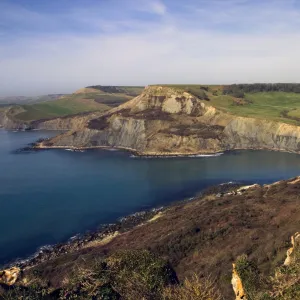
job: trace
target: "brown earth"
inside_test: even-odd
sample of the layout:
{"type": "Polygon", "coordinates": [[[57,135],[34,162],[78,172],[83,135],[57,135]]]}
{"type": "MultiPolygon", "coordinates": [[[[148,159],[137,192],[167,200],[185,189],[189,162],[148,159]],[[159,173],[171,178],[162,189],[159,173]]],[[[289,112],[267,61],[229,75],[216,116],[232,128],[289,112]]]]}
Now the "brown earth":
{"type": "Polygon", "coordinates": [[[147,249],[167,259],[175,269],[180,280],[190,276],[195,273],[201,277],[210,274],[217,279],[217,284],[221,289],[226,299],[233,299],[234,296],[230,282],[231,280],[232,264],[238,256],[244,253],[248,255],[250,259],[256,261],[261,272],[265,274],[273,274],[276,266],[282,265],[287,250],[290,246],[290,236],[299,230],[300,226],[300,177],[264,186],[255,186],[232,195],[217,198],[215,194],[176,204],[162,211],[157,217],[134,228],[114,236],[108,243],[100,243],[94,242],[91,246],[71,253],[63,254],[57,258],[40,264],[25,271],[25,277],[34,274],[39,274],[39,277],[54,287],[62,287],[75,266],[82,264],[89,265],[97,259],[108,256],[121,249],[147,249]]]}

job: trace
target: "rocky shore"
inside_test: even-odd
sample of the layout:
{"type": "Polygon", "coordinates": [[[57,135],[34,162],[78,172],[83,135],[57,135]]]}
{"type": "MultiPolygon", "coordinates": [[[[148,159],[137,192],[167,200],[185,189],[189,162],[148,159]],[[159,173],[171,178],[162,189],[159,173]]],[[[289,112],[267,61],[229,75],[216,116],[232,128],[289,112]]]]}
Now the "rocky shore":
{"type": "Polygon", "coordinates": [[[137,212],[119,219],[115,223],[102,225],[97,229],[87,232],[84,234],[78,234],[70,238],[67,242],[54,245],[43,245],[38,251],[28,258],[16,260],[3,266],[2,269],[7,269],[12,267],[16,267],[24,270],[35,266],[49,260],[54,259],[68,253],[72,253],[79,250],[83,249],[95,244],[96,241],[97,244],[104,243],[117,235],[124,233],[136,227],[155,219],[165,211],[181,203],[194,200],[198,197],[204,197],[210,195],[214,195],[218,197],[223,197],[239,189],[243,185],[239,183],[231,182],[209,187],[199,193],[194,197],[178,201],[175,201],[171,204],[165,207],[151,208],[153,209],[137,212]]]}
{"type": "Polygon", "coordinates": [[[3,268],[8,268],[12,266],[17,267],[24,270],[48,260],[53,259],[61,255],[82,249],[92,242],[96,241],[101,241],[117,232],[122,233],[127,231],[143,223],[152,218],[158,213],[166,209],[162,207],[160,208],[154,208],[150,210],[146,211],[137,212],[128,216],[124,217],[120,219],[115,223],[111,224],[105,224],[99,227],[101,228],[88,232],[84,234],[79,234],[72,237],[65,243],[61,243],[54,245],[46,245],[41,247],[36,253],[29,257],[25,259],[17,259],[17,260],[3,266],[3,268]]]}

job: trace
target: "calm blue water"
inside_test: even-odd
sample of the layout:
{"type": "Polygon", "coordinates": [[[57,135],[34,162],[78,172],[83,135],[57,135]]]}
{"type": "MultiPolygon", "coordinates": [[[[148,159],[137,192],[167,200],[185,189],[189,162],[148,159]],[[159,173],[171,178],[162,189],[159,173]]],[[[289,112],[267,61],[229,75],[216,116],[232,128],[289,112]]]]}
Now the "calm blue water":
{"type": "Polygon", "coordinates": [[[15,150],[39,138],[54,135],[50,132],[7,132],[0,129],[0,265],[16,258],[30,255],[43,245],[65,241],[74,234],[95,228],[100,224],[111,222],[122,216],[141,210],[162,205],[191,196],[205,187],[214,184],[231,181],[238,181],[266,183],[295,176],[300,174],[300,156],[294,154],[260,151],[245,151],[228,153],[218,157],[198,158],[150,159],[130,158],[130,154],[118,151],[96,150],[87,151],[83,153],[60,150],[43,151],[34,153],[14,153],[15,150]]]}

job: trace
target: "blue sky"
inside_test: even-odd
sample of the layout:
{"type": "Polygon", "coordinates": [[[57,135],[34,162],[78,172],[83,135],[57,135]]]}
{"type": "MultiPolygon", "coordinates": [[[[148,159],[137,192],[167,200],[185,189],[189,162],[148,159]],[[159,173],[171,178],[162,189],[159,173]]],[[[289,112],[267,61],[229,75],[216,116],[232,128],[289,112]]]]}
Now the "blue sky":
{"type": "Polygon", "coordinates": [[[111,85],[143,85],[159,83],[201,83],[264,82],[300,82],[300,0],[130,0],[0,0],[0,95],[32,95],[48,93],[71,92],[81,87],[94,84],[111,85]]]}

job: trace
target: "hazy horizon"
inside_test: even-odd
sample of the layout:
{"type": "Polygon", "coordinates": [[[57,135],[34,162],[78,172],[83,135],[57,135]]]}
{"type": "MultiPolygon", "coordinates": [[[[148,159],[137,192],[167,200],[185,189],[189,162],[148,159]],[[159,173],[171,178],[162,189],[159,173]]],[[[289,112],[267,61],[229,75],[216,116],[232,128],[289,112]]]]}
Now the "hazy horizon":
{"type": "Polygon", "coordinates": [[[85,0],[48,1],[30,0],[2,0],[0,6],[0,96],[33,96],[47,94],[71,93],[80,88],[91,85],[135,85],[144,86],[152,84],[206,84],[300,82],[300,58],[298,54],[300,49],[300,2],[295,0],[209,0],[187,0],[183,2],[178,0],[113,0],[109,1],[85,0]]]}

